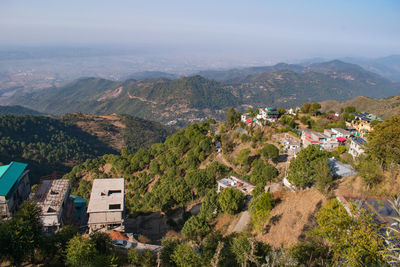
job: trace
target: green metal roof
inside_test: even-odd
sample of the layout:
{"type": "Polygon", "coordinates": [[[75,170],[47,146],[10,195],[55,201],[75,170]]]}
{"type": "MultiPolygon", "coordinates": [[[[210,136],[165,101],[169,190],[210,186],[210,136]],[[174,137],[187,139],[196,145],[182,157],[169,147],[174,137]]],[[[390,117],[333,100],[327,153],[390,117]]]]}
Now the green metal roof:
{"type": "Polygon", "coordinates": [[[78,196],[72,195],[71,193],[70,197],[74,200],[74,204],[77,206],[78,205],[82,205],[82,204],[86,205],[87,200],[78,196]]]}
{"type": "Polygon", "coordinates": [[[24,163],[14,162],[12,162],[8,165],[0,166],[0,196],[4,196],[7,198],[8,195],[18,181],[28,165],[24,163]]]}

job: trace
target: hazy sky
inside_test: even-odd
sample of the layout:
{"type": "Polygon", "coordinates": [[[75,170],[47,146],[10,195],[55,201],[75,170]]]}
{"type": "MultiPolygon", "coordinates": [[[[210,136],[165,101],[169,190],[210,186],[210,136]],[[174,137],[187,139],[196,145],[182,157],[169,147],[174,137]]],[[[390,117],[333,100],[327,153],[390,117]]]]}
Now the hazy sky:
{"type": "Polygon", "coordinates": [[[258,55],[273,58],[295,58],[325,56],[383,56],[391,54],[400,54],[400,0],[394,0],[250,0],[143,0],[139,1],[131,0],[82,0],[50,1],[34,0],[0,0],[0,44],[5,45],[107,45],[150,45],[154,47],[175,47],[192,52],[258,55]]]}

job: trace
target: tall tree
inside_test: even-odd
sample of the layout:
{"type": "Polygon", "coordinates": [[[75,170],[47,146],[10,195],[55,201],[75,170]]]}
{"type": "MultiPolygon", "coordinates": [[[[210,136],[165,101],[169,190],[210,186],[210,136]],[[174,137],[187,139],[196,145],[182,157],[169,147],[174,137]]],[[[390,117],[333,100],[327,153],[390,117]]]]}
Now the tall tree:
{"type": "Polygon", "coordinates": [[[240,190],[232,188],[224,188],[218,197],[218,202],[220,206],[222,211],[229,214],[234,214],[241,210],[245,200],[245,196],[240,190]]]}
{"type": "Polygon", "coordinates": [[[313,230],[313,234],[324,237],[330,242],[334,255],[334,260],[336,264],[340,263],[346,266],[382,266],[384,262],[382,254],[383,244],[379,232],[379,227],[370,213],[365,210],[354,207],[350,211],[358,216],[349,216],[346,210],[336,199],[331,199],[317,214],[317,220],[318,226],[313,230]]]}
{"type": "Polygon", "coordinates": [[[400,116],[394,116],[389,119],[387,119],[374,127],[373,131],[368,134],[368,152],[371,156],[379,161],[384,167],[388,167],[391,163],[400,164],[400,116]]]}
{"type": "Polygon", "coordinates": [[[10,260],[13,264],[18,266],[30,257],[32,263],[35,249],[39,247],[41,238],[42,228],[42,223],[40,217],[41,211],[34,201],[28,200],[23,203],[18,211],[11,220],[7,221],[0,226],[0,254],[4,258],[10,260]]]}
{"type": "Polygon", "coordinates": [[[306,148],[301,150],[299,154],[297,155],[296,159],[291,162],[289,167],[290,171],[288,176],[288,180],[297,187],[304,188],[313,184],[315,180],[316,176],[316,171],[315,166],[313,162],[320,159],[327,158],[329,154],[328,152],[321,150],[319,146],[311,145],[306,148]]]}

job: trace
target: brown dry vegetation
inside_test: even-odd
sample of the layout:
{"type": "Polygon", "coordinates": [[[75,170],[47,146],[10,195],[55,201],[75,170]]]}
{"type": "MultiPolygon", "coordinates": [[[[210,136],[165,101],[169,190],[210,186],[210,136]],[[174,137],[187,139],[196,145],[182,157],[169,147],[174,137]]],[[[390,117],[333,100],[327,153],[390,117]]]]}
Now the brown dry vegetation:
{"type": "Polygon", "coordinates": [[[268,222],[264,226],[264,233],[257,235],[257,239],[270,245],[275,248],[286,248],[296,243],[301,239],[305,237],[305,233],[315,224],[315,214],[326,201],[326,198],[321,193],[314,189],[307,190],[296,192],[288,192],[282,195],[275,208],[271,211],[268,222]]]}
{"type": "Polygon", "coordinates": [[[354,106],[358,111],[363,112],[367,111],[371,113],[377,114],[379,116],[383,118],[388,118],[394,115],[400,114],[400,95],[396,96],[382,99],[377,99],[361,96],[345,101],[328,100],[321,102],[321,110],[324,111],[334,110],[335,111],[340,111],[340,109],[349,106],[354,106]]]}

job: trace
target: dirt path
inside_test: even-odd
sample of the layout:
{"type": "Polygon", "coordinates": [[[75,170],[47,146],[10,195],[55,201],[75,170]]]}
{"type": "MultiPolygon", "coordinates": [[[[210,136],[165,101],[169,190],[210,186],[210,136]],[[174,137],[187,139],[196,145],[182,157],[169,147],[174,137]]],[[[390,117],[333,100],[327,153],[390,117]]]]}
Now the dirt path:
{"type": "Polygon", "coordinates": [[[241,213],[239,220],[233,230],[233,232],[237,232],[238,233],[243,232],[246,228],[246,227],[250,221],[250,215],[248,211],[247,210],[242,212],[241,213]]]}
{"type": "Polygon", "coordinates": [[[217,153],[216,159],[218,162],[223,164],[231,168],[236,171],[236,170],[235,166],[228,162],[223,155],[222,152],[221,153],[217,153]]]}

